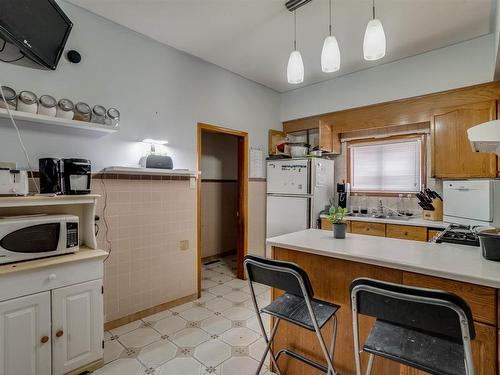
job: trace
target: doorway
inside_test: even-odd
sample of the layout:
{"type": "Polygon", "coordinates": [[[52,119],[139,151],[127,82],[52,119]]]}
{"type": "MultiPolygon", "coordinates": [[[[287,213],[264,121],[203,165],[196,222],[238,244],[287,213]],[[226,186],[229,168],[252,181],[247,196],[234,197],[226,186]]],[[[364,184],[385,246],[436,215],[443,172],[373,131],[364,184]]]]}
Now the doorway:
{"type": "MultiPolygon", "coordinates": [[[[248,213],[248,133],[202,123],[198,123],[197,136],[197,170],[202,172],[203,164],[203,155],[205,151],[207,139],[217,137],[219,134],[223,138],[235,138],[235,143],[234,158],[237,158],[233,179],[235,184],[235,210],[235,227],[234,242],[236,249],[236,274],[238,278],[243,279],[244,275],[243,260],[247,253],[248,231],[248,225],[247,221],[248,213]]],[[[198,267],[197,271],[198,277],[198,294],[201,298],[201,276],[204,239],[203,232],[203,206],[204,206],[202,190],[204,177],[203,173],[197,181],[197,247],[198,267]]],[[[217,182],[217,177],[212,180],[217,182]]],[[[209,183],[207,178],[205,184],[209,183]]]]}

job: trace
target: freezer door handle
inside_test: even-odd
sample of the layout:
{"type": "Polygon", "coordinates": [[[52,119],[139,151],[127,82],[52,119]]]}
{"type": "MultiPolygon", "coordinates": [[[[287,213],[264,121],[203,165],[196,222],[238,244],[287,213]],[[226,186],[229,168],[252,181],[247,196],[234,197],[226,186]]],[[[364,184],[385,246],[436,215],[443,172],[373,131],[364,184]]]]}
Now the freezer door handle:
{"type": "Polygon", "coordinates": [[[311,194],[285,194],[271,193],[267,193],[267,196],[270,197],[280,197],[299,198],[311,198],[314,196],[311,194]]]}

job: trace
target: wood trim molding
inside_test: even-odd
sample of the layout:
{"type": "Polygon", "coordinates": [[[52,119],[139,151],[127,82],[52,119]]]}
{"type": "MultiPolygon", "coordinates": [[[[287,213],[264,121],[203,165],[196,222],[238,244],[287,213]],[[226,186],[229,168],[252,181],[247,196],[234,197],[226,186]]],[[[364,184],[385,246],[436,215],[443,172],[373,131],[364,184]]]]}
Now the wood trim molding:
{"type": "Polygon", "coordinates": [[[207,178],[209,179],[202,179],[201,181],[204,183],[236,183],[239,181],[236,179],[213,179],[207,178]]]}
{"type": "Polygon", "coordinates": [[[192,301],[198,299],[198,293],[190,295],[171,301],[158,305],[149,308],[126,316],[112,321],[107,322],[103,325],[105,330],[110,330],[115,328],[132,322],[163,311],[192,301]]]}
{"type": "Polygon", "coordinates": [[[268,180],[265,178],[249,178],[249,182],[265,182],[268,180]]]}
{"type": "Polygon", "coordinates": [[[353,108],[306,117],[283,122],[283,128],[285,132],[293,132],[307,129],[318,128],[320,120],[333,127],[335,132],[343,132],[355,130],[375,128],[383,128],[388,126],[405,125],[425,122],[429,122],[431,118],[431,112],[435,109],[500,99],[500,82],[491,82],[424,95],[353,108]]]}

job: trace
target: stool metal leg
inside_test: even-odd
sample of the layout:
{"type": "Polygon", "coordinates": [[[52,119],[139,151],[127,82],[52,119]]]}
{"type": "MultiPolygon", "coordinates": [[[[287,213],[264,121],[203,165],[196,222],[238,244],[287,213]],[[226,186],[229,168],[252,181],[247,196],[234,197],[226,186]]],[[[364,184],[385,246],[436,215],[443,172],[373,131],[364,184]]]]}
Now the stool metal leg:
{"type": "Polygon", "coordinates": [[[280,320],[281,319],[277,319],[272,330],[270,337],[268,339],[267,333],[265,329],[257,302],[252,282],[249,278],[248,280],[249,286],[254,307],[257,317],[258,322],[261,330],[262,335],[267,345],[265,351],[255,375],[258,375],[265,361],[268,352],[270,354],[271,360],[275,367],[275,371],[277,371],[278,375],[282,375],[281,371],[277,363],[277,360],[271,348],[280,320]]]}
{"type": "MultiPolygon", "coordinates": [[[[333,363],[334,357],[335,347],[337,331],[337,317],[334,315],[332,319],[333,328],[332,329],[332,336],[329,354],[330,352],[330,357],[332,360],[333,363]]],[[[330,368],[328,374],[329,375],[334,375],[332,370],[330,368]]]]}
{"type": "Polygon", "coordinates": [[[358,318],[356,306],[356,296],[352,294],[351,298],[352,302],[351,301],[352,307],[352,322],[353,326],[354,346],[354,351],[356,370],[356,375],[362,375],[361,364],[361,359],[360,357],[361,353],[359,347],[359,339],[358,322],[358,318]]]}
{"type": "Polygon", "coordinates": [[[371,375],[371,373],[373,365],[374,359],[374,355],[372,354],[370,354],[367,366],[366,375],[371,375]]]}

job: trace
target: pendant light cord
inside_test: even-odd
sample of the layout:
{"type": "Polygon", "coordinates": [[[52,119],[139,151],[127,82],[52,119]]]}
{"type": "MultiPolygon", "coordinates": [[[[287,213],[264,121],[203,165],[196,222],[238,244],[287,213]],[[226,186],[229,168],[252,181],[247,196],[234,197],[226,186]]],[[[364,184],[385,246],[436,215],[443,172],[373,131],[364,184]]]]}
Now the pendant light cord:
{"type": "Polygon", "coordinates": [[[332,36],[332,0],[329,0],[329,36],[332,36]]]}
{"type": "Polygon", "coordinates": [[[372,0],[372,5],[373,19],[377,18],[376,17],[375,8],[375,0],[372,0]]]}
{"type": "Polygon", "coordinates": [[[296,38],[296,31],[297,27],[296,16],[296,10],[294,10],[294,50],[295,52],[297,50],[296,45],[297,47],[296,38]]]}

